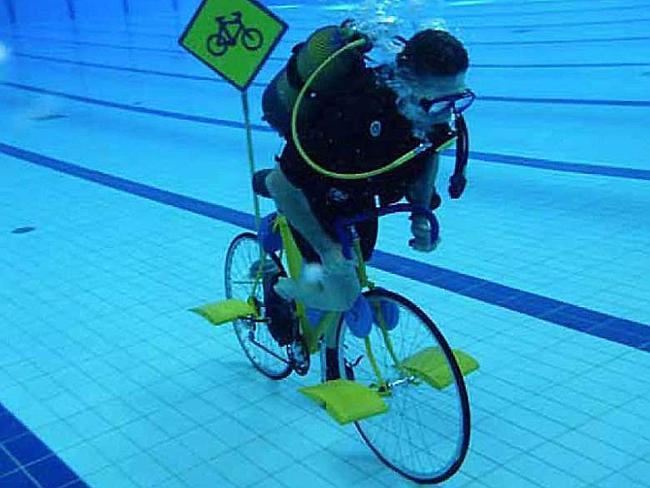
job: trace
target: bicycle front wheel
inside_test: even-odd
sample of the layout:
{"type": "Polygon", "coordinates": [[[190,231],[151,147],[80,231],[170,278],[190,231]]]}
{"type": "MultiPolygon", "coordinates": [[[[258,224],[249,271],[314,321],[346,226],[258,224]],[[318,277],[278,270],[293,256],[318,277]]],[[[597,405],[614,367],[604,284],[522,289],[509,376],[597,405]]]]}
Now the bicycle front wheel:
{"type": "MultiPolygon", "coordinates": [[[[460,468],[469,447],[470,427],[469,401],[462,374],[447,342],[432,320],[417,306],[400,295],[379,288],[363,293],[370,305],[375,323],[370,334],[370,340],[377,365],[388,388],[388,394],[383,397],[389,408],[387,413],[356,422],[356,427],[366,443],[384,464],[412,481],[427,484],[442,482],[450,477],[460,468]],[[436,366],[449,376],[449,384],[439,390],[396,364],[395,358],[401,363],[423,353],[434,359],[436,366]],[[392,344],[392,352],[387,345],[392,344]]],[[[350,334],[344,319],[340,321],[337,332],[337,343],[339,354],[338,372],[346,371],[346,378],[377,389],[377,378],[366,350],[365,341],[350,334]]]]}
{"type": "MultiPolygon", "coordinates": [[[[279,345],[272,336],[267,324],[246,318],[237,320],[233,324],[236,335],[244,352],[254,367],[266,376],[275,380],[286,378],[292,371],[287,354],[286,348],[279,345]]],[[[257,269],[259,265],[260,250],[257,236],[252,233],[246,232],[237,236],[231,243],[226,254],[225,265],[225,282],[226,298],[231,299],[248,300],[252,294],[256,280],[259,280],[257,269]]],[[[256,288],[255,298],[259,304],[264,305],[263,288],[261,281],[256,288]]],[[[274,255],[270,255],[266,258],[273,261],[278,270],[282,271],[282,265],[279,259],[274,255]]]]}

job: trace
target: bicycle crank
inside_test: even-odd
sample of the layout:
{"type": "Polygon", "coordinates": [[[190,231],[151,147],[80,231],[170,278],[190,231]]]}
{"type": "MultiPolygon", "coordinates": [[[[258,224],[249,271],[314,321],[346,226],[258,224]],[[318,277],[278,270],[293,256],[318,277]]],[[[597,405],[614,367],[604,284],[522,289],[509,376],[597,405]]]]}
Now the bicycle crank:
{"type": "Polygon", "coordinates": [[[287,347],[288,356],[293,369],[299,376],[304,376],[308,373],[310,366],[310,355],[303,338],[298,338],[291,343],[287,347]]]}

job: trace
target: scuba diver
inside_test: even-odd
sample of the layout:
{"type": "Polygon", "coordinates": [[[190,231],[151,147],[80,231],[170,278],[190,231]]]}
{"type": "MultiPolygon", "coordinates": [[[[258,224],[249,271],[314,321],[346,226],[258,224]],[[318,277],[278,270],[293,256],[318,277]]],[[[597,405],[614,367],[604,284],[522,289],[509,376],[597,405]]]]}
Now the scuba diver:
{"type": "MultiPolygon", "coordinates": [[[[276,275],[265,284],[265,299],[281,302],[299,300],[314,309],[344,311],[351,307],[361,292],[354,261],[344,258],[334,225],[336,218],[352,216],[406,199],[411,203],[435,210],[441,203],[435,184],[441,150],[456,142],[456,164],[449,188],[450,198],[460,198],[466,183],[465,174],[468,152],[468,134],[462,113],[476,98],[464,83],[469,63],[468,54],[462,43],[448,32],[431,29],[420,31],[410,39],[395,38],[401,49],[392,62],[372,67],[367,66],[368,54],[372,47],[370,39],[357,28],[353,21],[346,21],[340,26],[328,26],[317,30],[306,41],[295,46],[290,60],[267,87],[263,96],[264,119],[287,140],[274,169],[259,170],[252,179],[256,193],[273,198],[279,212],[286,216],[306,263],[298,281],[276,275]],[[307,88],[292,126],[292,111],[308,79],[329,58],[329,62],[307,88]],[[380,170],[415,148],[419,148],[408,161],[388,171],[380,170]],[[359,47],[346,51],[332,60],[332,54],[360,39],[359,47]],[[342,174],[360,175],[378,169],[372,176],[347,179],[335,176],[342,174]],[[305,157],[318,161],[318,166],[309,164],[305,157]]],[[[419,214],[412,214],[410,246],[417,251],[430,252],[438,246],[427,219],[419,214]]],[[[377,239],[378,224],[375,218],[357,225],[364,260],[369,260],[377,239]]]]}

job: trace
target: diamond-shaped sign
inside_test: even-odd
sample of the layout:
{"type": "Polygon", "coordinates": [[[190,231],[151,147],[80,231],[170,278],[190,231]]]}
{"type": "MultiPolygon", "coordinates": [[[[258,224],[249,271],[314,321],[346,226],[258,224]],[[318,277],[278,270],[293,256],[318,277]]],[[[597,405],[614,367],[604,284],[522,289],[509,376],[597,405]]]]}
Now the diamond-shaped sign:
{"type": "Polygon", "coordinates": [[[245,90],[253,80],[272,51],[287,29],[287,25],[264,6],[254,0],[204,0],[178,42],[191,53],[240,89],[245,90]]]}

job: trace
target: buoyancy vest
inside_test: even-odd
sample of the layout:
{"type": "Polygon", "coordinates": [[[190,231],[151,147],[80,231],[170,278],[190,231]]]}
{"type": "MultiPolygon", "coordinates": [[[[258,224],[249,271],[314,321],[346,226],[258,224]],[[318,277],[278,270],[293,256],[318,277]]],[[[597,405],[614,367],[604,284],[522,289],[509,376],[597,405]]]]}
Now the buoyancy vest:
{"type": "MultiPolygon", "coordinates": [[[[412,134],[412,123],[399,112],[396,103],[397,95],[391,88],[379,81],[378,70],[366,68],[345,90],[341,89],[327,93],[317,93],[310,100],[310,110],[299,116],[298,135],[305,151],[326,169],[338,173],[361,173],[383,167],[423,142],[412,134]]],[[[392,200],[401,198],[404,186],[418,177],[422,171],[427,158],[443,143],[453,138],[455,134],[447,123],[432,127],[428,135],[429,141],[433,143],[432,149],[424,152],[410,161],[390,172],[361,180],[342,180],[316,175],[322,183],[349,191],[368,191],[392,200]],[[388,193],[394,193],[394,198],[388,198],[388,193]]],[[[294,170],[302,173],[300,180],[313,175],[310,167],[304,162],[301,167],[294,170]]],[[[287,145],[292,146],[291,138],[287,145]]]]}

